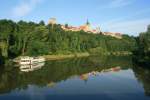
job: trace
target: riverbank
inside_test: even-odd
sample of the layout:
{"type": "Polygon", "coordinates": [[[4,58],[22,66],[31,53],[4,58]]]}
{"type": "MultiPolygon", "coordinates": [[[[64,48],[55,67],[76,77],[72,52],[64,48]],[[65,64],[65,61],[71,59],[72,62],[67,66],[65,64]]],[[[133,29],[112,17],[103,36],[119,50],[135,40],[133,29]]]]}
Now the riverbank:
{"type": "MultiPolygon", "coordinates": [[[[91,55],[96,56],[93,54],[91,54],[87,52],[83,53],[79,53],[64,55],[65,54],[55,55],[44,55],[43,57],[47,60],[58,60],[70,58],[77,58],[84,57],[93,56],[91,55]]],[[[114,52],[110,53],[103,54],[106,56],[114,55],[115,56],[123,56],[132,55],[132,53],[130,52],[114,52]]]]}
{"type": "Polygon", "coordinates": [[[125,56],[132,55],[132,52],[126,51],[120,51],[116,52],[112,52],[106,53],[106,55],[110,55],[119,56],[125,56]]]}
{"type": "MultiPolygon", "coordinates": [[[[87,52],[83,52],[85,53],[78,53],[68,54],[64,54],[50,55],[45,55],[41,56],[43,57],[47,60],[58,60],[72,58],[79,58],[83,57],[94,56],[100,55],[102,54],[91,54],[87,52]]],[[[113,55],[116,56],[125,56],[130,55],[132,54],[128,52],[124,53],[126,52],[110,52],[112,53],[108,52],[110,53],[103,53],[102,55],[107,56],[113,55]]],[[[20,58],[18,57],[14,59],[20,58]]]]}
{"type": "Polygon", "coordinates": [[[44,55],[43,57],[47,60],[57,60],[70,58],[74,58],[87,57],[91,55],[87,52],[84,53],[78,53],[66,55],[61,54],[59,55],[44,55]]]}
{"type": "Polygon", "coordinates": [[[97,53],[90,53],[90,55],[95,56],[100,55],[109,56],[113,55],[111,56],[128,56],[132,55],[132,52],[126,51],[120,51],[116,52],[111,52],[97,53]]]}

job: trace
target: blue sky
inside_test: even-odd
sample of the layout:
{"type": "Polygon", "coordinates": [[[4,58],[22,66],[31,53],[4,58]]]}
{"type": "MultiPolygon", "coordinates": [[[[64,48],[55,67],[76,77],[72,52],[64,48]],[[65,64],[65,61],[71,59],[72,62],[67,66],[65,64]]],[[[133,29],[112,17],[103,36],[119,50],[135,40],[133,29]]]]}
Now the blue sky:
{"type": "Polygon", "coordinates": [[[38,22],[41,20],[43,20],[47,23],[49,19],[49,18],[53,17],[57,18],[58,23],[64,24],[67,23],[71,25],[75,25],[76,26],[84,24],[88,18],[93,27],[100,26],[102,31],[119,32],[131,35],[135,35],[136,36],[140,32],[146,31],[147,25],[150,24],[150,0],[0,0],[0,19],[11,19],[16,21],[21,20],[31,21],[38,22]]]}

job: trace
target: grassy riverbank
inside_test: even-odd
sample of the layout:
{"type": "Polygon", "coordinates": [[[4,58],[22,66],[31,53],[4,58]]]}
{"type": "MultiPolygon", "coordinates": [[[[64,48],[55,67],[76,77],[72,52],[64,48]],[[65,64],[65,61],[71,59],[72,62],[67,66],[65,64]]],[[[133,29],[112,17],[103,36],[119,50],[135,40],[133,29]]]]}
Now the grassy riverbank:
{"type": "MultiPolygon", "coordinates": [[[[86,52],[82,52],[84,53],[79,53],[67,54],[63,54],[49,55],[45,55],[41,56],[43,57],[47,60],[58,60],[72,58],[78,58],[91,56],[95,56],[102,55],[107,56],[111,55],[118,56],[123,56],[132,55],[128,52],[115,52],[111,53],[113,52],[109,53],[97,54],[93,54],[86,52]]],[[[20,56],[16,58],[14,59],[16,59],[20,57],[22,56],[20,56]]]]}
{"type": "MultiPolygon", "coordinates": [[[[97,54],[91,54],[87,52],[83,53],[78,53],[72,54],[68,54],[64,55],[66,54],[52,55],[44,55],[43,57],[47,60],[57,60],[71,58],[77,58],[84,57],[93,56],[91,55],[95,56],[97,54]]],[[[132,55],[132,53],[130,52],[114,52],[110,53],[104,53],[103,55],[107,56],[110,55],[119,56],[123,56],[132,55]]],[[[98,53],[97,55],[99,55],[98,53]]]]}
{"type": "Polygon", "coordinates": [[[121,51],[119,52],[110,52],[105,55],[109,55],[120,56],[125,56],[132,55],[132,52],[126,51],[121,51]]]}
{"type": "Polygon", "coordinates": [[[43,57],[47,60],[58,60],[62,59],[73,58],[78,57],[76,58],[83,57],[87,57],[91,55],[87,52],[83,53],[78,53],[65,55],[64,54],[54,55],[44,55],[43,57]]]}

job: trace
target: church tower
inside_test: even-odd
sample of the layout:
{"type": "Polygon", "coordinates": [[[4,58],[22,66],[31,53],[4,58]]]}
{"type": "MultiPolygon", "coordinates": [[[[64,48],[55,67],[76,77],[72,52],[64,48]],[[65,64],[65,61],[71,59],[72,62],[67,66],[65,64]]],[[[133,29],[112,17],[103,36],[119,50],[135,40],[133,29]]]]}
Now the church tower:
{"type": "Polygon", "coordinates": [[[50,18],[48,24],[52,24],[52,25],[56,24],[57,21],[56,18],[50,18]]]}
{"type": "Polygon", "coordinates": [[[90,26],[89,20],[87,19],[86,25],[89,26],[90,26]]]}
{"type": "Polygon", "coordinates": [[[86,23],[85,27],[86,25],[86,30],[89,31],[91,30],[91,23],[90,25],[88,18],[86,23]]]}

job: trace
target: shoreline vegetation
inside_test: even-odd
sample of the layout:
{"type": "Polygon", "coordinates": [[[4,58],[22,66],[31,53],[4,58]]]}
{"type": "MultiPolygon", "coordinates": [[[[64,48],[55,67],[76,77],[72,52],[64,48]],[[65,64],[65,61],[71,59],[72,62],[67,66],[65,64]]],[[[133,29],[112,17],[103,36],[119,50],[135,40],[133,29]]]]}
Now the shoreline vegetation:
{"type": "Polygon", "coordinates": [[[93,56],[104,55],[110,55],[119,56],[132,55],[134,60],[133,61],[141,63],[145,63],[150,66],[150,24],[148,27],[146,32],[140,33],[139,37],[130,36],[123,34],[121,39],[118,39],[114,37],[105,35],[100,33],[99,34],[95,34],[83,31],[66,31],[61,28],[62,24],[50,24],[46,25],[43,21],[38,22],[40,23],[21,21],[15,22],[11,20],[3,19],[1,20],[0,21],[0,64],[4,64],[6,60],[13,59],[20,56],[43,56],[43,54],[45,58],[49,60],[53,60],[77,57],[85,57],[95,55],[93,56]]]}
{"type": "MultiPolygon", "coordinates": [[[[95,54],[91,54],[87,52],[83,53],[79,53],[71,54],[66,54],[52,55],[47,55],[41,56],[47,59],[45,60],[58,60],[63,59],[74,58],[78,58],[92,56],[98,56],[95,54]]],[[[117,56],[125,56],[132,55],[132,52],[114,52],[112,53],[106,53],[103,55],[108,56],[112,55],[117,56]]]]}
{"type": "Polygon", "coordinates": [[[144,32],[140,33],[140,34],[136,39],[138,47],[138,48],[133,51],[133,61],[137,64],[141,66],[145,66],[149,68],[150,68],[150,25],[149,25],[146,32],[144,32]]]}
{"type": "MultiPolygon", "coordinates": [[[[78,53],[66,54],[62,54],[48,55],[43,55],[40,57],[44,57],[47,61],[54,60],[71,59],[69,58],[80,58],[92,56],[98,56],[99,55],[100,57],[100,54],[91,54],[88,52],[81,52],[83,53],[78,53]]],[[[110,55],[115,56],[127,56],[132,55],[132,52],[124,51],[120,52],[114,52],[104,53],[103,56],[112,56],[110,55]]],[[[14,59],[16,59],[20,57],[20,56],[16,58],[14,59]]]]}
{"type": "Polygon", "coordinates": [[[79,53],[69,54],[65,54],[51,55],[45,55],[41,57],[43,57],[47,60],[58,60],[72,58],[76,58],[87,57],[91,55],[87,52],[83,53],[79,53]]]}
{"type": "Polygon", "coordinates": [[[48,59],[59,59],[77,57],[81,57],[93,55],[117,55],[115,56],[123,55],[127,55],[131,54],[131,52],[137,48],[135,37],[122,34],[122,38],[120,39],[110,36],[99,33],[97,34],[92,33],[83,31],[84,30],[78,31],[66,31],[62,29],[61,24],[45,24],[44,21],[40,21],[39,23],[22,21],[15,22],[11,20],[3,19],[1,20],[0,21],[0,56],[5,59],[12,59],[21,56],[41,56],[46,55],[44,56],[48,59]]]}
{"type": "MultiPolygon", "coordinates": [[[[43,57],[47,60],[59,60],[64,59],[75,58],[79,58],[93,56],[97,56],[100,54],[91,54],[87,52],[81,52],[83,53],[79,53],[65,54],[51,55],[45,55],[41,56],[43,57]]],[[[132,55],[132,52],[125,51],[123,52],[113,52],[102,54],[105,56],[111,56],[109,55],[116,56],[127,56],[132,55]]]]}

